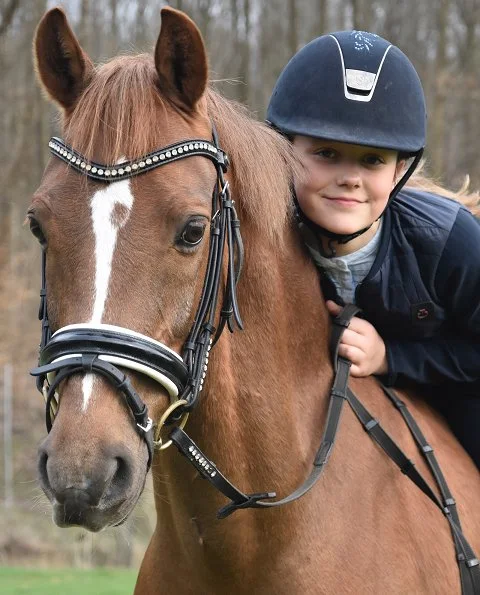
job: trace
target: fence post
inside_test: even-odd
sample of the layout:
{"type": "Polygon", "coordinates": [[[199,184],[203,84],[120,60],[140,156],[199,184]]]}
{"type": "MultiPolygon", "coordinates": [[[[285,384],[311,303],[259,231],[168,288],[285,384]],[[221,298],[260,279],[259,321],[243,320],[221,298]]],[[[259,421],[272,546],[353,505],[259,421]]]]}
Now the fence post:
{"type": "Polygon", "coordinates": [[[13,438],[13,430],[12,426],[13,418],[12,412],[13,396],[13,372],[11,363],[5,363],[3,373],[3,416],[4,454],[4,505],[7,510],[13,506],[13,450],[12,446],[13,438]]]}

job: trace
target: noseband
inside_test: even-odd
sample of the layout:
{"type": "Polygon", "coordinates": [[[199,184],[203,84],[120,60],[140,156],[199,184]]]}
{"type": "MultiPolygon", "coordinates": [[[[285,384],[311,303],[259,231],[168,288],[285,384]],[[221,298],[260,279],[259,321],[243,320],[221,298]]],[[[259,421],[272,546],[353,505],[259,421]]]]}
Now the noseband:
{"type": "Polygon", "coordinates": [[[154,441],[154,425],[148,414],[147,408],[133,387],[128,377],[118,366],[139,372],[153,379],[166,389],[171,399],[170,414],[161,419],[167,424],[180,419],[194,407],[202,389],[207,370],[210,349],[227,324],[232,333],[235,325],[243,329],[236,296],[236,288],[243,262],[243,248],[238,219],[230,193],[228,182],[223,179],[229,165],[227,155],[219,148],[217,134],[213,127],[213,141],[195,139],[178,142],[148,154],[140,159],[109,166],[90,161],[55,136],[50,140],[49,147],[53,155],[65,162],[76,171],[96,181],[110,183],[130,178],[175,161],[192,156],[202,156],[212,160],[218,175],[212,195],[212,212],[207,270],[198,308],[181,356],[162,343],[126,328],[103,324],[74,324],[58,329],[52,336],[47,312],[46,253],[42,252],[42,282],[39,318],[43,323],[38,367],[30,372],[37,377],[37,386],[46,399],[46,427],[50,431],[58,406],[56,389],[65,378],[77,373],[95,373],[101,375],[123,394],[135,420],[137,430],[146,441],[149,453],[148,468],[151,464],[154,444],[162,446],[158,426],[154,441]],[[227,278],[225,288],[221,297],[221,280],[225,249],[227,253],[227,278]],[[223,299],[218,329],[215,324],[219,299],[223,299]]]}

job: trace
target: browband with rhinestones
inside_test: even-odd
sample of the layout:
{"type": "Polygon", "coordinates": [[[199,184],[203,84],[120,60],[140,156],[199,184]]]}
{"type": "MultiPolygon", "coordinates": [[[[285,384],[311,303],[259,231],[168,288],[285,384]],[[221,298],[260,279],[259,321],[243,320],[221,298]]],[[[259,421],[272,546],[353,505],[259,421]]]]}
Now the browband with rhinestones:
{"type": "Polygon", "coordinates": [[[228,164],[228,159],[225,153],[209,142],[202,139],[197,139],[178,142],[148,154],[139,159],[119,163],[115,165],[106,165],[87,160],[85,157],[66,144],[59,137],[52,137],[48,145],[52,154],[66,162],[77,171],[97,181],[110,182],[126,179],[153,169],[159,166],[182,158],[187,155],[192,156],[199,155],[204,156],[219,164],[225,172],[228,164]]]}

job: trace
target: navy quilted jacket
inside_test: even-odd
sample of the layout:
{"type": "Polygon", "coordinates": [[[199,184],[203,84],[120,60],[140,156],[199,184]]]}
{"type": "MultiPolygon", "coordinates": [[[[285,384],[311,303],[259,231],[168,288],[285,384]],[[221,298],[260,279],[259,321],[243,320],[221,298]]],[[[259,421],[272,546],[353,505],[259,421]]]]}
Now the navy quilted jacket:
{"type": "MultiPolygon", "coordinates": [[[[467,209],[455,201],[419,190],[403,189],[385,212],[379,249],[371,270],[356,291],[356,304],[363,309],[362,317],[372,323],[385,341],[389,372],[386,381],[390,386],[410,382],[447,387],[462,385],[464,390],[480,395],[480,224],[467,209]]],[[[322,275],[322,286],[326,299],[333,299],[338,303],[342,303],[327,275],[322,275]]]]}

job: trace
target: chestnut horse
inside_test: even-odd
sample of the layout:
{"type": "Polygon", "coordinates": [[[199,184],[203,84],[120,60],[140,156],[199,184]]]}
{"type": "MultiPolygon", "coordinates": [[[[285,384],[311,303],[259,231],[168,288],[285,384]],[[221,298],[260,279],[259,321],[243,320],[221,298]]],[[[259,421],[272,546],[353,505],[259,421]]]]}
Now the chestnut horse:
{"type": "MultiPolygon", "coordinates": [[[[132,340],[166,345],[173,361],[179,362],[201,297],[209,251],[212,191],[218,184],[219,169],[201,153],[179,159],[138,176],[104,184],[76,170],[92,170],[91,163],[123,164],[185,139],[212,141],[212,121],[232,165],[226,175],[242,227],[245,249],[244,267],[238,287],[238,304],[246,330],[222,335],[212,350],[204,388],[185,429],[222,472],[246,493],[275,489],[280,498],[292,492],[309,475],[325,424],[333,372],[327,345],[331,327],[313,263],[306,254],[291,215],[291,180],[298,168],[288,142],[207,87],[208,71],[204,45],[197,27],[183,13],[165,7],[154,56],[123,56],[96,69],[75,38],[62,11],[53,8],[38,26],[35,43],[37,69],[43,88],[62,110],[64,141],[82,156],[77,159],[53,140],[55,155],[48,164],[29,211],[30,224],[45,252],[48,317],[52,331],[66,328],[127,329],[132,340]],[[67,166],[58,156],[75,163],[67,166]]],[[[320,481],[301,499],[279,508],[241,510],[220,521],[215,514],[227,501],[174,447],[154,454],[152,468],[158,522],[142,563],[135,592],[140,595],[172,594],[367,594],[460,593],[460,580],[449,523],[432,501],[406,478],[370,438],[346,404],[333,454],[320,481]]],[[[59,408],[50,432],[39,449],[40,484],[52,503],[55,522],[60,526],[79,525],[94,532],[121,523],[131,512],[142,491],[149,466],[149,447],[132,415],[133,407],[92,365],[83,364],[78,373],[66,375],[58,386],[59,408]]],[[[457,502],[466,537],[475,551],[480,551],[480,475],[438,414],[419,399],[402,393],[438,456],[457,502]]],[[[415,459],[424,477],[431,478],[406,427],[373,378],[351,379],[350,387],[410,457],[415,459]]],[[[147,405],[150,417],[157,423],[168,406],[169,383],[160,384],[140,370],[128,370],[136,391],[147,405]]]]}

